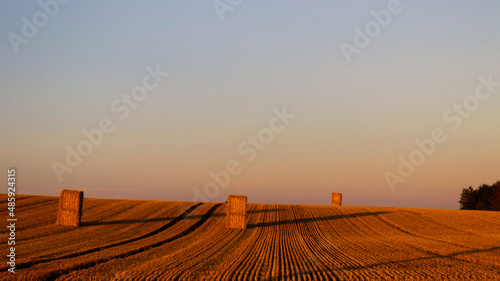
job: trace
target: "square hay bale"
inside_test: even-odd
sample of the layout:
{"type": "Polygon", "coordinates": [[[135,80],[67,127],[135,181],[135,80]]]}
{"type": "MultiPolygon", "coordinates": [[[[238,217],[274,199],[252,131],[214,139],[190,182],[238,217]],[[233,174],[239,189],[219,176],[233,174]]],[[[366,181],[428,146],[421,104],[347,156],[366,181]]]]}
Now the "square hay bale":
{"type": "Polygon", "coordinates": [[[331,207],[332,206],[341,206],[342,204],[342,193],[332,193],[331,207]]]}
{"type": "Polygon", "coordinates": [[[62,189],[59,200],[59,207],[56,224],[60,225],[71,226],[79,226],[81,221],[82,210],[84,191],[62,189]]]}
{"type": "Polygon", "coordinates": [[[228,195],[228,202],[226,218],[227,226],[229,228],[238,228],[242,229],[246,228],[246,214],[247,200],[247,196],[235,195],[228,195]]]}

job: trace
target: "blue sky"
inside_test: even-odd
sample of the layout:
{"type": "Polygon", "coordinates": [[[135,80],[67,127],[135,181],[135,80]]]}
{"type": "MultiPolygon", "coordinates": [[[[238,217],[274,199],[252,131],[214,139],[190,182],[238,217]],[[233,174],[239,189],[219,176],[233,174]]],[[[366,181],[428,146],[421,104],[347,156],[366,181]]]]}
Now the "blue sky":
{"type": "Polygon", "coordinates": [[[500,161],[498,107],[500,103],[500,89],[478,107],[458,130],[451,130],[442,115],[446,110],[473,93],[480,75],[500,80],[500,40],[499,1],[400,1],[401,13],[391,15],[391,22],[348,64],[339,46],[343,41],[352,45],[356,27],[363,29],[373,18],[370,12],[385,10],[391,1],[350,1],[346,3],[326,1],[242,1],[220,19],[212,1],[90,2],[71,1],[60,8],[28,43],[19,45],[16,54],[7,35],[12,33],[22,36],[23,16],[33,23],[33,16],[43,10],[35,0],[0,3],[0,117],[2,121],[1,168],[16,167],[19,171],[20,193],[57,195],[61,188],[81,188],[88,197],[193,200],[193,189],[202,190],[211,179],[208,172],[222,170],[230,160],[241,162],[242,171],[211,200],[223,202],[228,194],[248,194],[249,202],[309,204],[328,204],[331,191],[343,192],[345,204],[359,205],[455,208],[461,188],[497,181],[500,161]],[[427,138],[438,127],[444,128],[449,138],[409,177],[393,191],[388,186],[384,173],[397,171],[399,154],[407,157],[415,148],[414,140],[427,138]],[[103,118],[111,118],[117,127],[60,182],[52,166],[55,161],[65,165],[66,146],[75,147],[84,137],[81,131],[95,129],[103,118]],[[297,117],[249,164],[237,149],[238,145],[267,126],[275,108],[285,107],[297,117]],[[112,102],[141,83],[148,67],[158,66],[170,75],[138,105],[125,120],[119,120],[110,107],[112,102]]]}

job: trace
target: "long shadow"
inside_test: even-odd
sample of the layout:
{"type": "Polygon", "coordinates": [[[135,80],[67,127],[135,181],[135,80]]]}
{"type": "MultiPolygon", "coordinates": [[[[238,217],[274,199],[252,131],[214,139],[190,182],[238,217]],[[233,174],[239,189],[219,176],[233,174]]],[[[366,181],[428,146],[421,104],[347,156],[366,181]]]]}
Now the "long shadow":
{"type": "Polygon", "coordinates": [[[259,213],[270,212],[275,212],[285,210],[282,208],[273,208],[271,209],[255,210],[247,211],[247,214],[259,213]]]}
{"type": "MultiPolygon", "coordinates": [[[[44,277],[40,278],[41,281],[55,280],[59,277],[63,275],[67,274],[71,272],[90,268],[95,266],[112,260],[124,258],[156,248],[166,244],[183,237],[193,232],[198,228],[205,223],[221,204],[216,204],[208,210],[207,214],[203,216],[200,220],[190,227],[182,232],[174,236],[164,240],[145,246],[123,253],[112,256],[100,258],[98,259],[78,264],[65,269],[49,271],[44,277]]],[[[202,205],[200,203],[194,206],[202,205]]]]}
{"type": "MultiPolygon", "coordinates": [[[[120,246],[134,242],[143,239],[150,237],[166,230],[184,219],[190,213],[204,203],[199,203],[192,206],[185,211],[180,215],[168,223],[154,230],[142,235],[136,237],[121,241],[105,245],[74,253],[52,258],[44,258],[36,260],[26,262],[22,263],[16,263],[16,269],[21,269],[28,268],[34,265],[53,261],[71,258],[96,252],[115,247],[120,246]]],[[[209,213],[210,216],[215,210],[213,207],[209,213]]],[[[203,216],[202,217],[201,221],[204,221],[208,219],[203,216]]],[[[1,271],[7,271],[7,268],[0,270],[1,271]]],[[[200,222],[199,220],[195,225],[199,224],[200,222]]]]}
{"type": "MultiPolygon", "coordinates": [[[[80,226],[93,226],[104,225],[125,224],[144,223],[159,222],[170,221],[178,218],[176,217],[167,217],[163,218],[140,219],[128,220],[124,220],[102,221],[93,221],[81,222],[80,226]]],[[[274,212],[284,210],[279,208],[272,208],[274,209],[262,210],[257,210],[247,211],[247,214],[250,214],[266,212],[274,212]]],[[[184,220],[195,219],[200,219],[204,216],[200,215],[196,215],[192,216],[187,216],[183,217],[184,220]]],[[[227,213],[217,213],[215,214],[211,214],[210,217],[225,217],[227,213]]]]}
{"type": "MultiPolygon", "coordinates": [[[[52,203],[57,202],[60,200],[57,198],[53,199],[47,199],[43,201],[25,205],[17,205],[16,203],[16,209],[32,208],[32,207],[40,205],[49,204],[54,204],[52,203]]],[[[18,202],[22,199],[16,199],[16,202],[18,202]]]]}
{"type": "MultiPolygon", "coordinates": [[[[500,250],[500,246],[496,247],[494,247],[486,249],[478,249],[462,251],[446,255],[442,255],[435,253],[434,253],[430,256],[403,260],[399,261],[395,261],[385,262],[368,265],[361,267],[348,267],[344,269],[365,269],[394,264],[400,264],[410,262],[426,260],[439,258],[442,259],[447,258],[452,259],[456,259],[455,257],[460,255],[464,255],[480,253],[489,252],[500,250]]],[[[468,262],[467,261],[459,259],[457,259],[466,262],[468,262]]]]}
{"type": "Polygon", "coordinates": [[[252,224],[248,224],[246,228],[266,227],[273,226],[290,224],[303,223],[318,221],[323,221],[343,219],[354,218],[358,217],[371,216],[375,216],[390,213],[392,212],[382,211],[380,212],[368,212],[351,214],[343,215],[338,215],[321,217],[307,218],[300,219],[284,220],[252,224]]]}
{"type": "MultiPolygon", "coordinates": [[[[27,199],[33,198],[33,196],[27,196],[23,197],[17,197],[15,198],[16,202],[17,202],[27,199]]],[[[0,204],[6,203],[10,202],[7,200],[2,200],[1,202],[0,200],[0,204]]]]}
{"type": "MultiPolygon", "coordinates": [[[[97,221],[83,222],[79,225],[84,226],[94,226],[103,225],[124,224],[144,223],[159,222],[169,221],[174,220],[179,218],[177,217],[168,217],[164,218],[157,218],[145,219],[125,220],[103,221],[97,221]]],[[[201,215],[195,215],[193,216],[185,216],[181,219],[185,220],[194,219],[199,219],[204,217],[201,215]]],[[[211,214],[210,217],[221,217],[226,215],[223,213],[219,213],[217,214],[211,214]]]]}
{"type": "MultiPolygon", "coordinates": [[[[318,273],[322,273],[327,276],[331,278],[330,280],[341,280],[336,276],[336,271],[369,269],[378,267],[383,266],[384,270],[390,272],[391,268],[386,268],[385,266],[393,264],[403,264],[408,262],[412,262],[433,259],[455,259],[455,256],[471,254],[489,252],[500,250],[500,246],[486,249],[477,249],[458,252],[447,255],[442,255],[436,254],[432,256],[426,257],[416,258],[397,261],[384,262],[362,266],[334,267],[329,268],[329,270],[317,270],[309,269],[303,270],[297,273],[292,274],[289,272],[282,272],[280,271],[278,276],[274,276],[269,278],[261,279],[268,281],[275,281],[285,279],[287,280],[292,279],[296,279],[299,277],[305,279],[309,278],[308,274],[318,273]]],[[[380,276],[380,278],[384,278],[384,276],[380,276]]],[[[440,277],[436,276],[435,278],[437,279],[440,277]]],[[[463,260],[459,261],[468,262],[463,260]]]]}

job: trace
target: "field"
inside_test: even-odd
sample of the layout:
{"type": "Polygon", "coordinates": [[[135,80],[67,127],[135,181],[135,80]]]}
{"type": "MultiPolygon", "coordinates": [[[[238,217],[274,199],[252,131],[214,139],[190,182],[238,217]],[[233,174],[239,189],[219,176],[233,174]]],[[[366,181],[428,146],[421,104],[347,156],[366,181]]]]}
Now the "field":
{"type": "MultiPolygon", "coordinates": [[[[247,229],[227,229],[225,218],[227,203],[211,203],[92,199],[84,198],[81,228],[55,225],[58,207],[58,197],[17,195],[16,274],[7,272],[6,256],[0,264],[0,280],[7,280],[382,280],[386,279],[429,280],[441,279],[452,280],[500,280],[500,212],[470,211],[402,208],[263,204],[247,204],[247,229]]],[[[3,193],[0,197],[2,217],[7,218],[7,197],[3,193]]],[[[6,253],[8,232],[4,226],[1,232],[3,247],[2,253],[6,253]]]]}

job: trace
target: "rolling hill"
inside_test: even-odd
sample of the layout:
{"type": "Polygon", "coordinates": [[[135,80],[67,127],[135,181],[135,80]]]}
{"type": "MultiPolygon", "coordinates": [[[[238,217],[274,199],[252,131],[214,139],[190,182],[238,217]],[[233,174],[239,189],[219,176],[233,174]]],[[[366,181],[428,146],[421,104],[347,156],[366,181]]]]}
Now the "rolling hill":
{"type": "MultiPolygon", "coordinates": [[[[402,208],[265,204],[248,204],[246,230],[225,228],[226,203],[213,203],[96,199],[84,198],[82,225],[77,227],[55,225],[58,208],[58,197],[17,195],[16,260],[16,273],[9,273],[6,262],[0,263],[0,280],[354,280],[375,280],[394,279],[417,280],[455,279],[500,280],[500,212],[402,208]]],[[[0,213],[7,219],[7,197],[4,193],[0,197],[0,213]]],[[[5,254],[9,231],[4,227],[1,233],[5,254]]]]}

